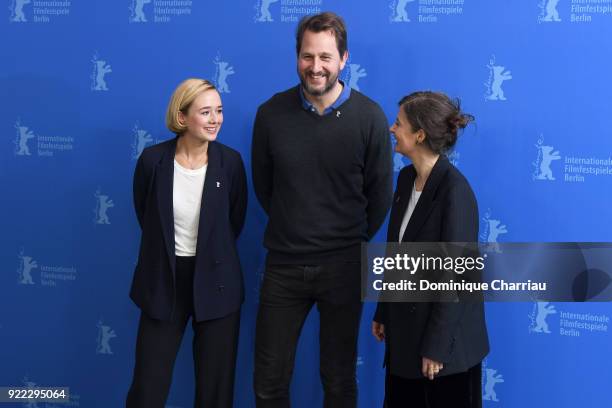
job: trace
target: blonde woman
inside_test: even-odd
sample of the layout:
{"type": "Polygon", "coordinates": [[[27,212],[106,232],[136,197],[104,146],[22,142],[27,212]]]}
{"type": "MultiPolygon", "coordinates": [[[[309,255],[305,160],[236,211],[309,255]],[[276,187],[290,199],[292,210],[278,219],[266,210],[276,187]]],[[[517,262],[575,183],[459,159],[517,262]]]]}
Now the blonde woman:
{"type": "Polygon", "coordinates": [[[243,226],[247,200],[246,175],[241,157],[238,152],[216,141],[223,122],[223,109],[219,93],[208,80],[188,79],[178,86],[171,97],[166,116],[166,125],[177,137],[145,149],[138,160],[134,176],[134,205],[142,233],[138,262],[134,275],[130,296],[141,310],[137,339],[134,378],[127,397],[127,407],[164,408],[170,387],[174,362],[187,324],[190,319],[194,333],[193,346],[196,391],[195,407],[232,407],[234,377],[241,305],[244,297],[242,273],[236,247],[236,240],[243,226]]]}

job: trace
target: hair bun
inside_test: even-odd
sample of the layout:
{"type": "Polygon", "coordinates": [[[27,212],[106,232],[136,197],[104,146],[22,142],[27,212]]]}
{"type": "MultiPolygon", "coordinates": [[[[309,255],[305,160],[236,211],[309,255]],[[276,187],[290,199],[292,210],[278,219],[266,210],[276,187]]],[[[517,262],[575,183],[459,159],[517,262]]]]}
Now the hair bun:
{"type": "Polygon", "coordinates": [[[453,147],[457,142],[459,130],[465,128],[468,124],[474,120],[474,116],[462,112],[459,99],[452,99],[443,93],[439,92],[425,91],[417,91],[401,99],[399,104],[406,119],[412,127],[414,131],[423,129],[426,135],[425,144],[432,152],[439,154],[443,154],[453,147]]]}
{"type": "Polygon", "coordinates": [[[448,119],[448,123],[450,128],[451,133],[457,133],[460,129],[464,129],[468,124],[474,120],[474,116],[467,114],[458,111],[448,119]]]}

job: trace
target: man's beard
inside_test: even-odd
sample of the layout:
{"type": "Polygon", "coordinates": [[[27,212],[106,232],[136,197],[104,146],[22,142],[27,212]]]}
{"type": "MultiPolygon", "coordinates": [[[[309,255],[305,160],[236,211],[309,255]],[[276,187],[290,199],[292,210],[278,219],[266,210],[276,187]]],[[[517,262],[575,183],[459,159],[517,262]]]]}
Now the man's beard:
{"type": "Polygon", "coordinates": [[[310,71],[304,76],[300,75],[301,84],[303,88],[309,95],[319,97],[324,95],[333,89],[338,79],[338,75],[332,75],[331,73],[324,77],[326,80],[324,84],[323,88],[315,88],[308,84],[307,79],[306,81],[306,76],[310,75],[310,71]]]}

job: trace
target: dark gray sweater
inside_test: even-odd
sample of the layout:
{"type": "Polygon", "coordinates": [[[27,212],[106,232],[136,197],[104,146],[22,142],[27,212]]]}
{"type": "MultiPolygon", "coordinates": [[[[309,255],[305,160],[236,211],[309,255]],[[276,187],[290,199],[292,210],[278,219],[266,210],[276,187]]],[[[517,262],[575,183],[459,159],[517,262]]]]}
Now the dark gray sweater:
{"type": "Polygon", "coordinates": [[[263,245],[269,250],[269,261],[273,263],[305,264],[344,261],[359,261],[360,243],[370,239],[382,224],[392,200],[392,169],[391,146],[387,120],[381,108],[374,102],[359,92],[352,90],[349,99],[332,112],[321,116],[302,107],[298,86],[275,95],[259,107],[254,125],[252,147],[252,161],[253,181],[257,198],[269,217],[263,245]]]}

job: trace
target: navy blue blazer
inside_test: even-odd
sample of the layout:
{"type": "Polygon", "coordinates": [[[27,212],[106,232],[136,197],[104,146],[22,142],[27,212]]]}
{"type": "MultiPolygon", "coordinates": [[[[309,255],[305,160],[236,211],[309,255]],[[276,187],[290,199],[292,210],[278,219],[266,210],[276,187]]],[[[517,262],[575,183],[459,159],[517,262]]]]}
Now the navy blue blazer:
{"type": "MultiPolygon", "coordinates": [[[[392,374],[406,378],[423,378],[421,371],[423,356],[445,364],[439,376],[463,372],[482,361],[489,349],[483,302],[399,303],[384,303],[380,302],[373,320],[385,324],[386,355],[385,360],[392,374]]],[[[429,176],[402,238],[402,242],[478,242],[478,208],[474,194],[467,180],[443,155],[439,157],[429,176]]],[[[400,229],[404,214],[407,208],[416,176],[416,172],[413,165],[404,168],[399,174],[388,226],[387,242],[398,242],[400,229]]]]}
{"type": "MultiPolygon", "coordinates": [[[[235,241],[243,228],[247,202],[246,174],[240,153],[217,142],[210,142],[208,149],[208,164],[203,190],[196,251],[194,282],[194,300],[195,320],[200,321],[220,318],[238,310],[244,299],[244,283],[235,241]]],[[[130,297],[141,310],[152,318],[168,321],[173,320],[176,301],[175,275],[176,264],[173,206],[173,186],[174,160],[177,138],[144,149],[136,165],[133,186],[134,205],[142,233],[138,261],[134,274],[130,297]]]]}

